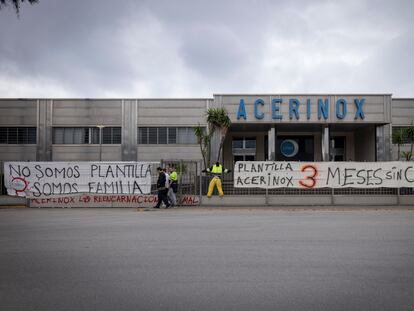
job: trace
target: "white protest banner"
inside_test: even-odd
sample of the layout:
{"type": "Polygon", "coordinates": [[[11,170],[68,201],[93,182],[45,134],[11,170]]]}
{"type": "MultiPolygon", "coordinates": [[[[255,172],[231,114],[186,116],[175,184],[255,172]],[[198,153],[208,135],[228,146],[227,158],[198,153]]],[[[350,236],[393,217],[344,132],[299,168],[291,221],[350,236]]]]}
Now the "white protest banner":
{"type": "Polygon", "coordinates": [[[99,194],[149,194],[151,189],[151,168],[154,163],[144,162],[4,162],[4,175],[5,185],[9,195],[25,197],[40,197],[57,196],[65,194],[90,193],[99,194]]]}
{"type": "Polygon", "coordinates": [[[326,187],[331,188],[344,188],[348,187],[357,188],[372,188],[385,187],[389,188],[408,187],[414,187],[414,162],[305,162],[249,161],[240,161],[235,163],[234,172],[234,187],[239,188],[262,188],[266,189],[279,188],[298,188],[307,189],[322,188],[326,187]]]}

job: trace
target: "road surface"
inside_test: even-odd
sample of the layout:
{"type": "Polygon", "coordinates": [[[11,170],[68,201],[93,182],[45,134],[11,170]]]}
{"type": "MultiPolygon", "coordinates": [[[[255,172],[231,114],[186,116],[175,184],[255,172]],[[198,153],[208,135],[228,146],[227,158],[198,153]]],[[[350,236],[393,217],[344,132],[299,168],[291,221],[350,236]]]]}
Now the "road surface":
{"type": "Polygon", "coordinates": [[[259,310],[414,310],[414,211],[394,210],[318,211],[220,210],[179,209],[141,212],[132,209],[0,209],[0,310],[259,310]]]}

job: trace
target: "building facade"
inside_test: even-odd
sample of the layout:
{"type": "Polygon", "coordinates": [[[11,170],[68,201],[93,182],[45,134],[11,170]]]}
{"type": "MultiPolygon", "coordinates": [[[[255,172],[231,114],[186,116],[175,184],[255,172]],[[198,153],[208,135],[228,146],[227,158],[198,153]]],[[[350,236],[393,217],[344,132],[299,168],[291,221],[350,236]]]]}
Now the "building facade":
{"type": "MultiPolygon", "coordinates": [[[[391,94],[219,94],[209,98],[183,99],[0,99],[0,161],[127,161],[192,160],[201,160],[201,154],[192,127],[199,125],[207,128],[206,111],[213,107],[223,107],[228,111],[232,124],[225,141],[222,158],[225,167],[232,167],[235,162],[241,160],[318,161],[389,161],[398,159],[397,146],[392,144],[392,132],[413,125],[414,115],[414,99],[393,98],[391,94]]],[[[218,148],[220,137],[213,136],[212,148],[218,148]]],[[[408,151],[411,145],[403,144],[400,151],[408,151]]],[[[218,151],[212,149],[212,155],[218,151]]]]}

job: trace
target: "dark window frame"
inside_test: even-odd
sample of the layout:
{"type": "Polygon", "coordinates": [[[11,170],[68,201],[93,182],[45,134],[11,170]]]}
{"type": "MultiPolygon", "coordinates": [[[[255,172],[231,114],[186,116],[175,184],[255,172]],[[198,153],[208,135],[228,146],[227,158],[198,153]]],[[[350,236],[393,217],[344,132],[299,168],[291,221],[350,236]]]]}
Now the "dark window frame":
{"type": "Polygon", "coordinates": [[[102,132],[102,141],[102,145],[117,145],[122,144],[122,127],[110,126],[102,128],[102,131],[97,127],[89,126],[85,127],[79,126],[80,127],[75,126],[71,127],[65,126],[57,126],[52,128],[52,144],[61,145],[99,145],[101,141],[100,133],[102,132]],[[73,130],[73,134],[72,141],[75,141],[75,129],[83,129],[82,142],[71,142],[65,141],[65,130],[69,131],[73,130]],[[56,140],[57,130],[62,130],[62,141],[57,142],[56,140]]]}
{"type": "Polygon", "coordinates": [[[197,144],[197,140],[195,136],[193,127],[173,127],[169,126],[163,127],[153,127],[137,127],[137,144],[142,145],[179,145],[183,144],[186,145],[190,145],[197,144]],[[179,142],[179,129],[185,129],[186,134],[184,142],[179,142]],[[194,135],[194,139],[192,142],[189,138],[189,132],[194,135]],[[160,132],[162,136],[161,138],[160,132]]]}
{"type": "Polygon", "coordinates": [[[37,128],[32,126],[14,127],[0,126],[0,145],[37,145],[37,128]]]}

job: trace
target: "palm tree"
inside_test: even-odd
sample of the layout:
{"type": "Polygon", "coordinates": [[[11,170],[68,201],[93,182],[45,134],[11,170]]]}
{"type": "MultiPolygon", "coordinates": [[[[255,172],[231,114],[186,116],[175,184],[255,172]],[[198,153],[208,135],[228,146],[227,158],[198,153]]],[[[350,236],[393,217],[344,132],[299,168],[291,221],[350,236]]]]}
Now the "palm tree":
{"type": "Polygon", "coordinates": [[[209,159],[207,162],[207,154],[210,148],[210,142],[211,136],[206,134],[204,128],[200,126],[200,124],[197,125],[199,126],[194,127],[194,132],[198,142],[203,159],[204,165],[205,168],[209,167],[209,159]]]}
{"type": "Polygon", "coordinates": [[[219,131],[221,138],[216,161],[219,162],[221,153],[226,135],[231,124],[231,121],[225,108],[210,108],[207,112],[207,121],[209,128],[209,132],[210,138],[214,132],[219,131]]]}
{"type": "Polygon", "coordinates": [[[410,155],[407,161],[409,161],[410,160],[413,153],[414,137],[414,127],[412,126],[411,126],[404,129],[404,133],[405,137],[409,140],[411,146],[410,147],[410,151],[409,155],[410,155]]]}
{"type": "Polygon", "coordinates": [[[405,137],[403,129],[397,129],[399,130],[393,131],[392,136],[392,143],[397,145],[398,155],[398,160],[400,160],[400,146],[404,143],[404,139],[405,137]]]}
{"type": "Polygon", "coordinates": [[[22,3],[26,1],[31,4],[34,4],[39,2],[39,0],[0,0],[0,9],[11,4],[12,4],[16,11],[16,14],[19,15],[20,7],[21,3],[22,3]]]}
{"type": "Polygon", "coordinates": [[[404,152],[406,151],[402,152],[401,154],[406,161],[410,161],[410,160],[412,156],[411,152],[404,152]]]}

